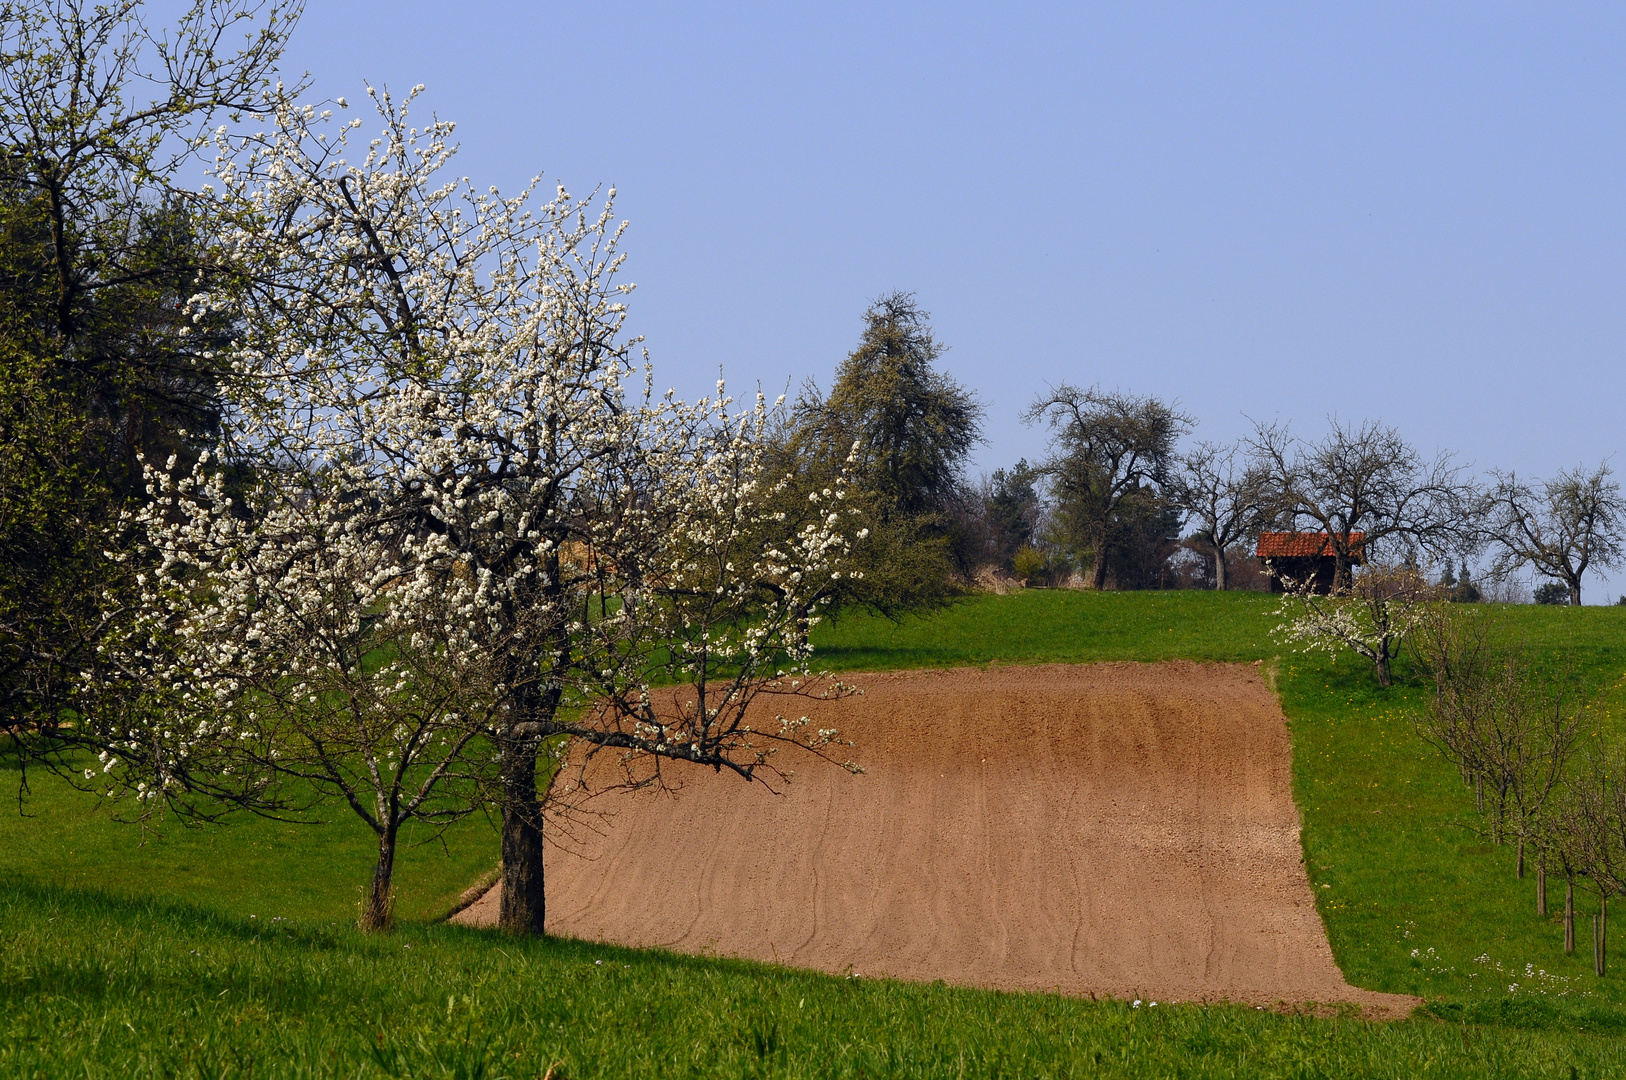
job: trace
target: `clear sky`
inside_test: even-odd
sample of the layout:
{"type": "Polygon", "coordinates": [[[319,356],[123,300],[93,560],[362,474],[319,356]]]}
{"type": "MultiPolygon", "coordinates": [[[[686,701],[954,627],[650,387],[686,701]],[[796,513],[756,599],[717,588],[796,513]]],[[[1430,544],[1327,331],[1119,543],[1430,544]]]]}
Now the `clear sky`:
{"type": "Polygon", "coordinates": [[[1611,456],[1622,473],[1626,258],[1626,6],[1481,2],[1454,4],[849,4],[769,5],[432,3],[310,0],[286,66],[310,71],[320,95],[359,97],[363,79],[400,91],[425,82],[427,106],[459,123],[463,173],[513,189],[539,171],[580,193],[613,183],[629,232],[633,328],[647,336],[661,382],[691,396],[709,388],[719,366],[739,391],[828,376],[856,339],[866,301],[893,288],[915,291],[950,350],[945,365],[988,409],[979,470],[1042,454],[1044,433],[1021,426],[1017,413],[1049,382],[1095,383],[1180,400],[1208,438],[1237,438],[1252,417],[1290,419],[1304,435],[1319,435],[1329,415],[1394,423],[1425,452],[1448,446],[1476,465],[1538,474],[1611,456]]]}

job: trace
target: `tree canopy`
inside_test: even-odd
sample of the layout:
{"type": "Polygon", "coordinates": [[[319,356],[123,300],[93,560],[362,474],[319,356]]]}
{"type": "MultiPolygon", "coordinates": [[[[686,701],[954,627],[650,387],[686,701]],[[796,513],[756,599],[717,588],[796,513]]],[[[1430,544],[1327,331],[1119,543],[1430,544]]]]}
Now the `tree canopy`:
{"type": "Polygon", "coordinates": [[[1092,566],[1087,579],[1095,590],[1105,587],[1114,548],[1140,530],[1168,531],[1163,487],[1169,483],[1177,439],[1193,421],[1162,400],[1096,388],[1080,389],[1064,383],[1037,397],[1022,416],[1028,424],[1044,422],[1052,432],[1050,456],[1041,467],[1051,483],[1066,540],[1092,566]]]}
{"type": "Polygon", "coordinates": [[[286,6],[214,0],[196,3],[167,35],[149,30],[133,2],[91,8],[78,0],[0,4],[0,411],[0,725],[53,732],[70,698],[89,684],[97,641],[132,610],[126,591],[134,565],[106,557],[124,543],[116,527],[121,514],[147,498],[140,459],[186,456],[218,431],[223,370],[217,358],[230,330],[218,316],[183,314],[186,297],[228,273],[216,255],[201,202],[174,179],[201,147],[198,137],[217,113],[263,114],[277,97],[271,76],[291,23],[286,6]],[[234,27],[250,31],[235,52],[221,42],[234,27]]]}

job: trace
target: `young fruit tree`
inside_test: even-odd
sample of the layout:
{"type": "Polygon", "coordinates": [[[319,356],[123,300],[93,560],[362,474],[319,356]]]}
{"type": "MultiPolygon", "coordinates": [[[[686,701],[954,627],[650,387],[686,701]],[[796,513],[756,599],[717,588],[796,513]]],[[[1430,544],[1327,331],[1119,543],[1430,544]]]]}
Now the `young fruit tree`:
{"type": "Polygon", "coordinates": [[[1391,686],[1391,665],[1410,633],[1427,618],[1429,605],[1438,599],[1438,591],[1421,572],[1412,567],[1375,565],[1354,577],[1352,586],[1325,594],[1318,592],[1314,580],[1298,581],[1283,577],[1283,597],[1278,613],[1282,620],[1272,632],[1273,636],[1304,651],[1323,651],[1334,654],[1348,648],[1372,663],[1379,686],[1391,686]]]}
{"type": "MultiPolygon", "coordinates": [[[[1594,922],[1594,972],[1599,976],[1606,974],[1606,950],[1609,899],[1626,891],[1626,770],[1626,757],[1617,739],[1606,737],[1593,742],[1583,766],[1570,777],[1552,832],[1554,842],[1563,845],[1575,870],[1589,879],[1599,895],[1600,911],[1594,922]]],[[[1566,932],[1573,938],[1573,912],[1566,932]]]]}
{"type": "Polygon", "coordinates": [[[121,751],[161,773],[156,785],[192,788],[235,773],[255,783],[222,801],[309,820],[315,809],[305,792],[339,797],[376,834],[378,849],[372,884],[359,917],[363,929],[391,926],[393,867],[402,826],[413,820],[440,828],[480,808],[495,773],[480,732],[491,721],[490,665],[456,628],[464,617],[456,590],[432,589],[404,604],[400,562],[379,556],[378,542],[393,551],[412,538],[369,521],[371,537],[357,540],[359,476],[348,467],[310,469],[291,463],[257,469],[250,482],[231,484],[206,455],[191,476],[175,481],[165,472],[155,473],[155,499],[139,515],[163,569],[139,573],[141,610],[134,632],[116,638],[118,662],[148,685],[168,688],[143,725],[148,738],[161,733],[191,769],[166,768],[159,745],[127,741],[121,751]],[[177,715],[197,718],[198,727],[173,724],[177,715]]]}
{"type": "Polygon", "coordinates": [[[1492,621],[1484,614],[1436,604],[1411,638],[1411,652],[1421,672],[1434,684],[1434,697],[1418,721],[1419,733],[1459,767],[1465,780],[1474,784],[1478,809],[1489,814],[1489,835],[1496,844],[1511,838],[1517,843],[1515,874],[1523,878],[1528,848],[1540,859],[1554,830],[1554,807],[1559,801],[1574,750],[1587,718],[1565,679],[1549,680],[1534,670],[1523,650],[1494,641],[1492,621]]]}
{"type": "Polygon", "coordinates": [[[188,694],[185,724],[161,711],[119,739],[129,767],[154,773],[159,790],[189,783],[186,762],[242,741],[261,745],[253,760],[338,786],[357,812],[371,817],[389,777],[364,765],[355,798],[335,773],[375,759],[406,773],[398,800],[457,813],[470,785],[486,785],[502,816],[502,928],[515,934],[544,931],[543,843],[549,786],[568,743],[621,756],[630,778],[650,780],[649,760],[679,758],[760,782],[788,778],[781,748],[833,759],[845,743],[774,701],[844,691],[809,672],[810,636],[849,545],[843,475],[788,506],[763,454],[773,415],[764,400],[741,410],[722,394],[690,404],[655,394],[624,328],[621,233],[608,199],[505,197],[448,174],[450,123],[410,124],[416,89],[403,103],[371,90],[381,130],[370,139],[326,109],[287,107],[263,135],[219,134],[214,197],[222,242],[242,274],[233,288],[194,295],[193,316],[225,310],[243,331],[231,347],[230,439],[191,469],[153,468],[156,503],[140,520],[163,565],[150,590],[149,636],[174,652],[153,681],[188,694]],[[330,738],[341,767],[318,762],[317,739],[330,738]]]}

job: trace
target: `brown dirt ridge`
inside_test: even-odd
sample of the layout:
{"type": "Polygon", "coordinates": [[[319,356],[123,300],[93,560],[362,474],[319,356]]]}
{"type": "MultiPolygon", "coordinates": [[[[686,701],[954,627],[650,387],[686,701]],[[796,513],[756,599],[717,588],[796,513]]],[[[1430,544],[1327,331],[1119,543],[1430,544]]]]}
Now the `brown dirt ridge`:
{"type": "MultiPolygon", "coordinates": [[[[613,794],[614,817],[571,851],[550,851],[545,862],[549,932],[583,939],[755,959],[835,973],[1002,989],[1163,1001],[1227,1000],[1257,1004],[1354,1004],[1370,1017],[1404,1017],[1419,1000],[1350,987],[1334,962],[1302,863],[1286,719],[1255,667],[1174,662],[1026,666],[852,675],[864,695],[810,706],[813,721],[853,739],[860,776],[809,759],[781,795],[705,769],[674,795],[652,791],[613,794]]],[[[499,894],[495,887],[453,920],[475,926],[495,924],[499,894]]]]}

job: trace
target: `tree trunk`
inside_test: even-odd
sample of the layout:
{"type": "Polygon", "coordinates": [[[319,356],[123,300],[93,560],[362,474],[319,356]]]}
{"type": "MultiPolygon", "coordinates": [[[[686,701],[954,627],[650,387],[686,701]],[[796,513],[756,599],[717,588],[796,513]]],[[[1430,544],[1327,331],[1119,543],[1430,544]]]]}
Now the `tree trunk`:
{"type": "Polygon", "coordinates": [[[1216,545],[1215,550],[1215,590],[1224,592],[1227,588],[1227,567],[1225,555],[1223,549],[1216,545]]]}
{"type": "MultiPolygon", "coordinates": [[[[1330,590],[1333,595],[1349,591],[1352,586],[1352,568],[1345,560],[1344,554],[1334,551],[1334,572],[1330,590]]],[[[1345,534],[1345,540],[1347,545],[1347,534],[1345,534]]]]}
{"type": "Polygon", "coordinates": [[[1581,584],[1578,578],[1567,583],[1569,591],[1569,597],[1570,605],[1574,607],[1581,607],[1581,584]]]}
{"type": "Polygon", "coordinates": [[[1594,919],[1594,968],[1596,976],[1601,977],[1605,975],[1606,971],[1607,906],[1607,895],[1600,897],[1600,912],[1594,919]]]}
{"type": "Polygon", "coordinates": [[[1104,590],[1108,567],[1104,542],[1098,546],[1093,559],[1093,563],[1091,575],[1091,588],[1098,592],[1104,590]]]}
{"type": "Polygon", "coordinates": [[[1564,920],[1564,950],[1566,954],[1573,954],[1575,950],[1574,903],[1574,893],[1573,878],[1567,879],[1566,890],[1564,920]]]}
{"type": "Polygon", "coordinates": [[[383,931],[391,928],[393,921],[393,899],[392,878],[397,836],[397,823],[391,823],[379,836],[379,851],[370,891],[359,918],[360,929],[368,932],[383,931]]]}
{"type": "Polygon", "coordinates": [[[1389,688],[1392,684],[1390,661],[1385,648],[1384,654],[1374,662],[1376,677],[1380,687],[1389,688]]]}
{"type": "Polygon", "coordinates": [[[1516,877],[1521,880],[1525,877],[1525,839],[1521,836],[1518,841],[1516,865],[1516,877]]]}
{"type": "Polygon", "coordinates": [[[1546,918],[1548,911],[1546,888],[1546,878],[1544,864],[1538,862],[1536,877],[1536,895],[1538,916],[1546,918]]]}
{"type": "Polygon", "coordinates": [[[522,936],[541,935],[545,932],[545,903],[541,804],[536,787],[536,763],[539,741],[535,739],[504,740],[501,746],[502,824],[501,845],[503,859],[499,927],[505,933],[522,936]]]}

